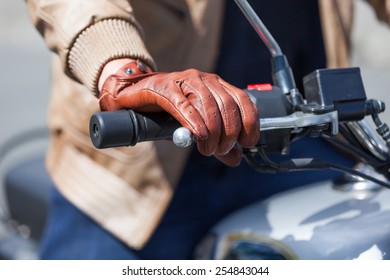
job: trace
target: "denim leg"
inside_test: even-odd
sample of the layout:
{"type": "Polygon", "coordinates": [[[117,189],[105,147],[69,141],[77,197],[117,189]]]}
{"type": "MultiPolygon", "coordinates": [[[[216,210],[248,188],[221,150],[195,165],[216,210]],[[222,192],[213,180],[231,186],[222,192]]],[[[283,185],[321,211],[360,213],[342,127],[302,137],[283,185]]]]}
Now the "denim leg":
{"type": "Polygon", "coordinates": [[[66,200],[57,190],[53,189],[51,196],[51,205],[44,235],[41,242],[40,259],[60,259],[64,260],[75,259],[80,260],[85,259],[102,260],[115,259],[138,259],[137,254],[123,243],[106,231],[66,200]]]}

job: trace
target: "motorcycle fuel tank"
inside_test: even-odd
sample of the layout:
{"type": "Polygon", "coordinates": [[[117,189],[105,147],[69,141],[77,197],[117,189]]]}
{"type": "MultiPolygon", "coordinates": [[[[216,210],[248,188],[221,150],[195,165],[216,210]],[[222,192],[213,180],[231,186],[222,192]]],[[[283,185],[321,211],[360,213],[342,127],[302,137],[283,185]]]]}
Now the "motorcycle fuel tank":
{"type": "Polygon", "coordinates": [[[354,184],[352,188],[350,184],[335,185],[332,181],[327,181],[302,187],[275,195],[266,200],[256,203],[234,213],[217,224],[203,240],[195,251],[195,258],[200,259],[330,259],[336,260],[347,259],[390,259],[390,190],[383,189],[368,182],[361,181],[354,184]]]}

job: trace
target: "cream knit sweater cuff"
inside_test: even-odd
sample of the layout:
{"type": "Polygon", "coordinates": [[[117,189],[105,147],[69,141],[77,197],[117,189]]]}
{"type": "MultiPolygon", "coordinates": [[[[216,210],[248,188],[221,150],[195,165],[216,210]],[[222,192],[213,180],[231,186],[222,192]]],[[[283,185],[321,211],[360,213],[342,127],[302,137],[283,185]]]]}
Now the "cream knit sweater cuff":
{"type": "Polygon", "coordinates": [[[100,74],[105,64],[110,61],[120,58],[127,58],[140,59],[151,67],[155,69],[155,64],[151,56],[147,50],[142,39],[139,31],[136,26],[124,20],[118,19],[106,19],[95,24],[84,30],[77,38],[69,53],[68,62],[70,71],[73,76],[92,91],[96,95],[98,94],[97,85],[100,74]]]}

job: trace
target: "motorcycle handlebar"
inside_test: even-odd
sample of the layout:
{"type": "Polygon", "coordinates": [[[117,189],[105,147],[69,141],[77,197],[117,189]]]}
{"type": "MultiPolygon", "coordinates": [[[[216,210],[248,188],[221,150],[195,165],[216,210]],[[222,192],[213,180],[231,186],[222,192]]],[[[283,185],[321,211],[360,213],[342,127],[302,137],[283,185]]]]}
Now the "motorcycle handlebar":
{"type": "MultiPolygon", "coordinates": [[[[365,94],[359,68],[346,68],[344,69],[323,69],[317,70],[304,77],[305,100],[298,100],[302,97],[299,92],[294,90],[287,94],[278,86],[256,88],[245,90],[251,100],[257,107],[261,117],[260,121],[261,133],[260,141],[257,146],[262,148],[266,153],[288,153],[290,142],[303,133],[310,133],[311,136],[334,135],[338,133],[339,123],[359,121],[369,114],[376,114],[384,111],[385,106],[382,102],[375,100],[367,100],[365,94]]],[[[140,142],[166,139],[173,140],[175,144],[181,147],[189,145],[192,141],[191,134],[185,129],[184,134],[179,134],[179,144],[172,135],[181,125],[172,117],[166,113],[137,113],[131,110],[120,110],[107,112],[97,112],[90,119],[90,137],[95,147],[100,149],[105,148],[124,146],[132,146],[140,142]]],[[[387,135],[387,130],[380,129],[379,134],[383,137],[387,135]]],[[[386,137],[386,142],[390,142],[390,137],[386,137]]],[[[383,125],[377,124],[378,128],[383,125]]]]}
{"type": "MultiPolygon", "coordinates": [[[[130,110],[112,111],[98,112],[93,114],[90,120],[90,137],[94,146],[99,149],[123,146],[133,146],[139,142],[161,140],[163,139],[172,140],[173,134],[177,129],[181,127],[180,123],[167,113],[163,112],[159,113],[140,113],[130,110]]],[[[288,116],[291,112],[291,105],[286,97],[278,87],[272,87],[272,90],[246,90],[246,91],[253,103],[257,106],[259,111],[263,117],[272,118],[288,116]]],[[[273,139],[283,137],[290,134],[290,129],[281,129],[277,132],[267,132],[273,139]]]]}

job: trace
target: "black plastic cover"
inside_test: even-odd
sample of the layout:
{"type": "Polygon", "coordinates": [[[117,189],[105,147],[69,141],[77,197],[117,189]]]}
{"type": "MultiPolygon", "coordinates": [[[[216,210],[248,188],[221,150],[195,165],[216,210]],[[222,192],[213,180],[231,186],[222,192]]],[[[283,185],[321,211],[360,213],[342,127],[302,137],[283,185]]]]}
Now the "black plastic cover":
{"type": "Polygon", "coordinates": [[[365,115],[365,106],[366,96],[363,83],[359,67],[354,67],[352,68],[328,69],[320,69],[313,72],[303,78],[304,88],[304,93],[308,108],[309,108],[315,113],[316,111],[321,112],[334,110],[338,110],[339,121],[353,121],[362,119],[365,115]]]}

